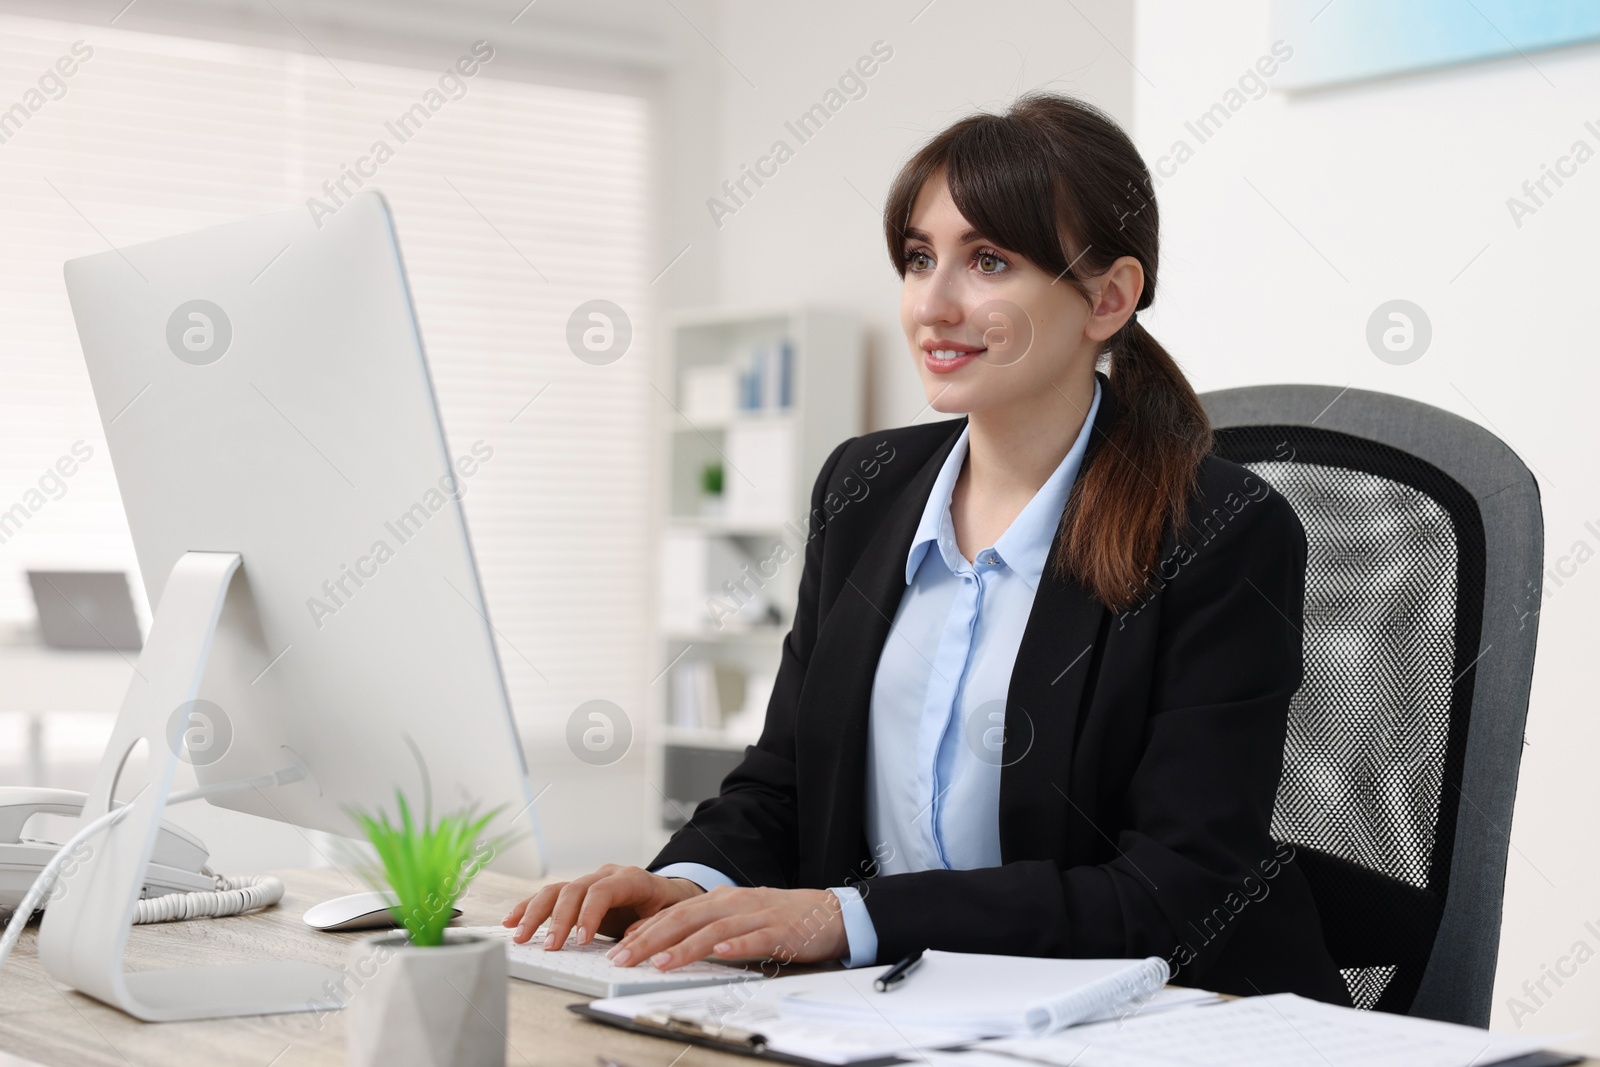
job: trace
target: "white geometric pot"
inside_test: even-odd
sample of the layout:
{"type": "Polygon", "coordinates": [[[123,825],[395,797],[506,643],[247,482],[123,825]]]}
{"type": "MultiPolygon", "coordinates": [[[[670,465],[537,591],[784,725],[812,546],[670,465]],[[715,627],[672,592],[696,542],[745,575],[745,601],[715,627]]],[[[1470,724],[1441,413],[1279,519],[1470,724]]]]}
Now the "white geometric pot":
{"type": "Polygon", "coordinates": [[[444,946],[414,947],[403,931],[380,934],[354,943],[347,954],[347,977],[352,985],[347,1006],[348,1060],[355,1067],[504,1067],[507,1017],[507,981],[504,943],[446,930],[444,946]]]}

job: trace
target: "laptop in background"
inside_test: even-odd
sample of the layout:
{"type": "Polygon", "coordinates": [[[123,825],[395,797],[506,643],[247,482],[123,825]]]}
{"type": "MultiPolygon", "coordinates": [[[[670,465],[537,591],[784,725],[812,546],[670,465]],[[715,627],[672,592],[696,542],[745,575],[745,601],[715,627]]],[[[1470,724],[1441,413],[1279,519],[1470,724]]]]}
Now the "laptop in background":
{"type": "Polygon", "coordinates": [[[142,648],[142,637],[125,572],[77,571],[28,571],[28,577],[36,607],[42,639],[47,647],[73,650],[136,651],[142,648]]]}

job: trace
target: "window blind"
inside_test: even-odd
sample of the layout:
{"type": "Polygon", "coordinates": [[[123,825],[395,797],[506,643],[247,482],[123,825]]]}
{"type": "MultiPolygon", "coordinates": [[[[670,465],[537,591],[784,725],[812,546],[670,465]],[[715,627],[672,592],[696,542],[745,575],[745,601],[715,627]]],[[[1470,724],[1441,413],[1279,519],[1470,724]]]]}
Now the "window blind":
{"type": "Polygon", "coordinates": [[[0,15],[0,407],[0,517],[0,622],[24,623],[34,614],[22,572],[30,568],[137,569],[62,280],[63,260],[306,202],[385,139],[394,151],[370,180],[391,202],[452,453],[482,438],[495,451],[468,485],[464,501],[514,707],[525,732],[558,735],[576,705],[597,697],[640,709],[644,697],[651,336],[645,313],[650,108],[641,96],[496,79],[492,56],[400,140],[388,127],[439,88],[443,69],[412,69],[248,46],[0,15]],[[623,358],[601,366],[577,359],[566,343],[568,317],[593,298],[614,301],[632,316],[632,344],[623,358]]]}

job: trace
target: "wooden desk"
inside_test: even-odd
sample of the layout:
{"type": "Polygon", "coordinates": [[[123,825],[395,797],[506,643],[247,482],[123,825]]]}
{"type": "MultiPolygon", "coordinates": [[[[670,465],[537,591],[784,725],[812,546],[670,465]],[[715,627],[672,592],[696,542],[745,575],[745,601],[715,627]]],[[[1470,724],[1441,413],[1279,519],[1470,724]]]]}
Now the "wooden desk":
{"type": "MultiPolygon", "coordinates": [[[[145,1024],[47,978],[36,956],[37,927],[29,927],[0,976],[0,1051],[55,1067],[188,1067],[320,1067],[345,1064],[346,1037],[343,1013],[303,1013],[175,1023],[145,1024]]],[[[272,956],[342,967],[347,943],[365,935],[320,933],[305,926],[299,917],[312,903],[367,888],[353,875],[333,868],[276,871],[286,884],[286,895],[277,907],[246,916],[133,927],[127,960],[131,970],[244,961],[272,956]]],[[[596,1067],[600,1056],[631,1067],[746,1067],[759,1061],[664,1039],[632,1034],[583,1020],[565,1009],[585,997],[514,979],[509,984],[507,1067],[596,1067]]],[[[530,883],[487,872],[474,881],[462,903],[462,925],[494,925],[530,888],[530,883]]]]}
{"type": "MultiPolygon", "coordinates": [[[[25,932],[0,977],[0,1050],[53,1067],[188,1067],[332,1067],[347,1062],[344,1013],[305,1013],[157,1024],[143,1023],[48,978],[37,959],[37,926],[25,932]]],[[[312,903],[368,888],[346,872],[327,868],[278,871],[288,890],[278,906],[252,915],[133,927],[127,961],[131,970],[230,962],[275,957],[342,967],[347,944],[363,934],[325,934],[306,927],[299,918],[312,903]]],[[[629,1067],[748,1067],[754,1060],[658,1038],[632,1034],[583,1020],[565,1009],[586,997],[514,979],[509,984],[507,1067],[566,1065],[596,1066],[600,1054],[629,1067]]],[[[488,872],[478,876],[461,903],[463,925],[494,925],[530,890],[527,882],[488,872]]]]}

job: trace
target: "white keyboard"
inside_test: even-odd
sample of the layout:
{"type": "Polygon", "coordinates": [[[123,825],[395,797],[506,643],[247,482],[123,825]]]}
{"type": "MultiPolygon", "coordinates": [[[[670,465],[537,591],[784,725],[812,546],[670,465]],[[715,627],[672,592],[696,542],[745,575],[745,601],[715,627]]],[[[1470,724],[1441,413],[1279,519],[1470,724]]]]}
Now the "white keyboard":
{"type": "Polygon", "coordinates": [[[546,927],[539,928],[528,941],[520,945],[510,941],[515,929],[498,926],[451,928],[504,941],[507,949],[507,970],[508,976],[597,997],[611,997],[688,988],[761,978],[759,971],[721,963],[702,961],[661,972],[648,962],[632,967],[618,967],[604,955],[616,942],[598,937],[586,945],[578,945],[572,936],[560,950],[547,952],[544,946],[546,927]]]}

